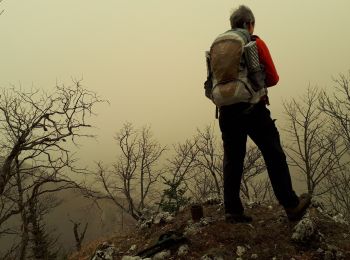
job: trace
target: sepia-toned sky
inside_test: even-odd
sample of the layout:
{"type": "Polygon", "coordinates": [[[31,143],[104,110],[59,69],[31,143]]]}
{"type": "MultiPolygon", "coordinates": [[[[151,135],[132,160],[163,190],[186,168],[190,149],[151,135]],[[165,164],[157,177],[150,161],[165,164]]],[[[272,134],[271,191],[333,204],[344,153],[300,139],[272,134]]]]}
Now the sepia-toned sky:
{"type": "Polygon", "coordinates": [[[101,1],[81,0],[34,0],[28,1],[4,0],[0,5],[5,11],[0,17],[0,87],[7,87],[12,84],[51,90],[57,83],[69,85],[72,78],[83,79],[84,86],[110,101],[110,105],[98,106],[98,116],[92,120],[96,128],[97,140],[84,141],[77,154],[85,164],[97,159],[110,162],[115,158],[117,148],[112,138],[125,121],[133,122],[137,127],[148,123],[160,142],[167,145],[189,138],[197,128],[213,123],[218,130],[218,123],[214,118],[214,107],[204,96],[203,85],[206,75],[204,53],[216,36],[229,28],[229,18],[231,10],[241,4],[246,4],[253,10],[256,20],[255,33],[264,39],[269,47],[280,76],[280,83],[269,90],[272,114],[279,124],[283,124],[282,101],[301,94],[308,84],[331,88],[333,77],[350,70],[350,1],[346,0],[292,0],[237,1],[215,0],[105,0],[101,1]]]}

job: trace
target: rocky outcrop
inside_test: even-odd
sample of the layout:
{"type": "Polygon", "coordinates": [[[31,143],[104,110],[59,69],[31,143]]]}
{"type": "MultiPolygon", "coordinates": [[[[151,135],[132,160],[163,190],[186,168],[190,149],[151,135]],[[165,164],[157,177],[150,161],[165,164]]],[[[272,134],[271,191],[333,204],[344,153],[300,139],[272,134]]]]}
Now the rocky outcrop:
{"type": "Polygon", "coordinates": [[[321,204],[314,203],[302,220],[296,223],[288,221],[283,209],[277,205],[264,205],[252,203],[247,207],[247,213],[253,216],[253,222],[248,224],[241,223],[235,224],[225,223],[222,205],[218,202],[212,201],[203,205],[204,217],[197,221],[192,221],[190,208],[186,208],[175,216],[167,213],[153,213],[143,220],[133,234],[123,237],[117,237],[110,243],[104,243],[96,249],[92,259],[97,260],[114,259],[133,260],[192,259],[215,260],[228,259],[335,259],[341,260],[350,259],[350,226],[340,214],[333,215],[326,211],[321,204]],[[156,246],[156,250],[148,256],[142,256],[141,252],[156,246]],[[164,244],[167,246],[162,247],[163,241],[171,241],[164,244]]]}

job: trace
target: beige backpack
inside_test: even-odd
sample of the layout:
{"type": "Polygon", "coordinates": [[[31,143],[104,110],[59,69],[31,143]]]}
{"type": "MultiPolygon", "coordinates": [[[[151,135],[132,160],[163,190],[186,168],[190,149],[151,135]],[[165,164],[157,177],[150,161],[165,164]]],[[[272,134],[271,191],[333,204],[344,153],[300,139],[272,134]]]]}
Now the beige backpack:
{"type": "Polygon", "coordinates": [[[208,79],[205,84],[206,94],[214,103],[217,107],[243,102],[255,104],[259,102],[262,96],[266,95],[266,88],[257,89],[253,87],[248,77],[247,63],[244,57],[244,48],[250,41],[250,36],[247,30],[241,29],[236,29],[234,30],[230,30],[218,36],[211,45],[210,51],[206,53],[208,72],[208,79]],[[210,83],[208,81],[210,77],[210,83]]]}

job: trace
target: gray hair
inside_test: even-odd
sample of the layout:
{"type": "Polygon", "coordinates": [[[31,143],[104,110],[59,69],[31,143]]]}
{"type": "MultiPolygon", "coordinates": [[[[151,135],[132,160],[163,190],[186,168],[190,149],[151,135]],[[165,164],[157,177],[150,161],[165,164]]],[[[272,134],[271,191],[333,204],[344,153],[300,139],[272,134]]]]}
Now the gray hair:
{"type": "Polygon", "coordinates": [[[233,29],[238,28],[246,29],[247,23],[255,23],[255,19],[252,11],[251,10],[251,9],[244,5],[240,5],[238,8],[233,11],[230,17],[231,28],[233,29]]]}

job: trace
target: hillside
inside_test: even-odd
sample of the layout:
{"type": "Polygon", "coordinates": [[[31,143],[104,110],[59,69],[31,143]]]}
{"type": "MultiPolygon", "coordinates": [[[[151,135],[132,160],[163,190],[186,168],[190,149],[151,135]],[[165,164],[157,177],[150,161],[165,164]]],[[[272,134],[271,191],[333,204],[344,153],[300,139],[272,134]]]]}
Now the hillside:
{"type": "MultiPolygon", "coordinates": [[[[88,242],[94,240],[98,237],[127,232],[134,222],[128,214],[122,214],[119,208],[114,205],[111,201],[101,200],[96,203],[93,200],[85,198],[77,191],[71,190],[63,190],[56,194],[57,199],[62,200],[62,203],[57,207],[50,211],[44,218],[47,229],[53,239],[57,237],[56,247],[62,249],[62,254],[75,250],[75,241],[73,231],[73,225],[70,219],[81,223],[82,228],[88,222],[88,226],[84,241],[88,242]]],[[[14,236],[4,236],[0,238],[0,253],[5,252],[13,244],[13,240],[18,240],[18,237],[14,236]]],[[[5,225],[12,226],[20,226],[21,224],[18,218],[14,218],[5,225]]]]}
{"type": "Polygon", "coordinates": [[[103,259],[146,259],[132,256],[139,254],[142,250],[155,244],[161,235],[173,230],[177,233],[168,233],[175,240],[170,240],[169,247],[156,255],[151,259],[201,259],[205,260],[214,259],[218,260],[225,259],[293,259],[299,260],[304,259],[350,259],[350,226],[339,216],[332,216],[324,212],[321,207],[311,206],[303,220],[298,223],[291,223],[287,219],[281,206],[253,205],[247,209],[247,213],[253,216],[255,220],[250,224],[230,224],[225,222],[223,216],[223,209],[221,204],[203,204],[204,216],[198,223],[192,221],[190,208],[186,208],[175,217],[154,218],[153,224],[145,222],[141,227],[136,228],[134,232],[126,236],[117,236],[104,241],[96,241],[85,246],[82,251],[72,254],[69,259],[92,259],[96,260],[103,259]]]}

